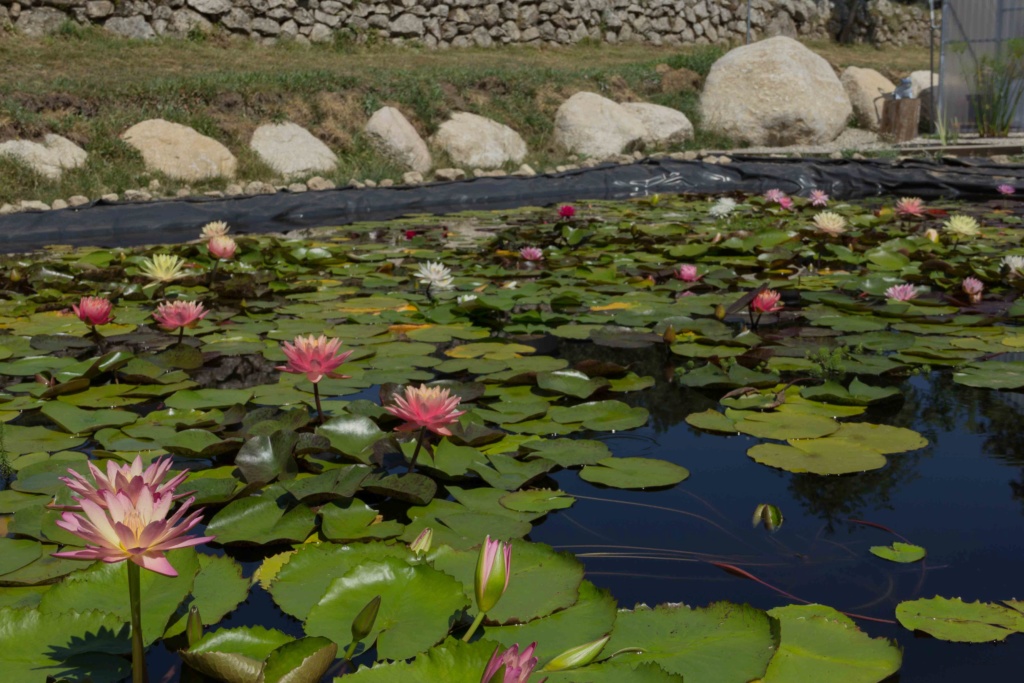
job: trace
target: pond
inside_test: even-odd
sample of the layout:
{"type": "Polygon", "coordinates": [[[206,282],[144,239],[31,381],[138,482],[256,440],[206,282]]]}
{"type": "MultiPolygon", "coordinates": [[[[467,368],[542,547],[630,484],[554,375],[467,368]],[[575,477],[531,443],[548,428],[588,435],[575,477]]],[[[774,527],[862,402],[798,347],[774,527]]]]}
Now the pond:
{"type": "Polygon", "coordinates": [[[532,643],[550,681],[926,681],[970,675],[1005,680],[1023,664],[1024,605],[1013,600],[1024,565],[1024,448],[1017,437],[1024,366],[1020,358],[1024,251],[1019,246],[1020,206],[993,190],[993,200],[975,206],[888,200],[815,206],[805,198],[657,196],[632,202],[404,219],[291,237],[255,236],[144,249],[57,249],[8,259],[0,310],[3,441],[7,488],[1,491],[0,663],[26,680],[42,672],[67,680],[117,681],[129,674],[128,566],[49,557],[55,551],[78,553],[86,541],[55,522],[74,513],[77,501],[61,478],[69,467],[88,476],[86,461],[174,458],[173,470],[193,470],[180,487],[206,509],[201,525],[213,542],[167,552],[178,577],[142,571],[142,637],[153,680],[224,680],[479,681],[495,646],[532,643]],[[485,535],[512,541],[511,577],[504,595],[482,612],[473,572],[485,535]],[[72,313],[83,295],[112,300],[113,320],[72,313]],[[353,619],[380,595],[379,613],[353,643],[353,619]],[[581,669],[568,667],[560,653],[596,640],[581,669]],[[423,406],[440,394],[460,398],[427,420],[423,406]],[[206,634],[185,634],[189,606],[198,607],[206,634]],[[408,549],[427,527],[433,532],[430,549],[408,549]],[[759,505],[772,506],[755,525],[750,521],[759,505]],[[322,353],[313,372],[306,347],[322,353]]]}

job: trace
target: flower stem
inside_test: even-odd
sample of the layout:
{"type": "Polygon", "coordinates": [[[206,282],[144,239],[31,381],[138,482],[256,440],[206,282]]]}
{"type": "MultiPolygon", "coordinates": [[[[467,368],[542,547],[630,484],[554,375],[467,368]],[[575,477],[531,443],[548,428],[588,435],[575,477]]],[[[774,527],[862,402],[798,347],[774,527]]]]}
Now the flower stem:
{"type": "Polygon", "coordinates": [[[148,679],[146,667],[141,620],[140,566],[128,560],[127,565],[130,602],[132,647],[132,683],[147,683],[148,679]]]}
{"type": "Polygon", "coordinates": [[[318,389],[318,383],[314,383],[314,394],[318,418],[318,420],[321,425],[324,424],[324,417],[322,408],[321,401],[318,389]]]}
{"type": "Polygon", "coordinates": [[[412,473],[414,470],[418,455],[423,444],[423,442],[426,437],[426,427],[421,427],[418,435],[416,447],[410,463],[408,473],[412,473]]]}
{"type": "Polygon", "coordinates": [[[468,642],[479,626],[482,622],[486,613],[480,612],[476,617],[470,627],[467,631],[462,638],[463,642],[468,642]]]}
{"type": "Polygon", "coordinates": [[[180,328],[179,326],[179,333],[178,342],[177,342],[179,345],[183,343],[184,327],[185,326],[181,326],[180,328]]]}
{"type": "Polygon", "coordinates": [[[220,262],[220,258],[214,262],[214,264],[210,272],[209,277],[208,286],[212,286],[220,262]]]}
{"type": "Polygon", "coordinates": [[[351,660],[359,641],[354,640],[350,645],[347,650],[344,657],[344,661],[351,661],[351,660]]]}

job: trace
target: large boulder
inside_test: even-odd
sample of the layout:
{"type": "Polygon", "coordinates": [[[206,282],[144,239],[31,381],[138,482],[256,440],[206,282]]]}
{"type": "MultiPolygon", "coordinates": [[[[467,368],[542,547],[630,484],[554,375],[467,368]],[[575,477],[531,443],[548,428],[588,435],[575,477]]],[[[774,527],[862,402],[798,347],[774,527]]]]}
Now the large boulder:
{"type": "Polygon", "coordinates": [[[426,144],[411,124],[398,109],[391,107],[383,107],[372,114],[363,131],[382,153],[407,170],[416,171],[423,173],[430,170],[433,164],[430,152],[426,144]]]}
{"type": "Polygon", "coordinates": [[[661,146],[681,143],[694,137],[694,129],[692,124],[685,114],[675,109],[650,103],[632,102],[620,104],[623,108],[642,122],[647,132],[643,138],[645,144],[651,146],[661,146]]]}
{"type": "Polygon", "coordinates": [[[332,171],[337,167],[338,157],[322,142],[305,129],[292,122],[285,122],[278,124],[268,124],[258,127],[251,138],[250,147],[266,163],[278,173],[286,178],[332,171]]]}
{"type": "Polygon", "coordinates": [[[60,178],[65,169],[77,168],[85,163],[88,155],[84,150],[70,140],[59,135],[46,134],[43,143],[21,140],[12,140],[0,144],[0,156],[13,157],[44,177],[55,180],[60,178]]]}
{"type": "Polygon", "coordinates": [[[591,92],[578,92],[563,103],[556,112],[554,138],[556,143],[572,153],[588,157],[608,157],[632,150],[643,145],[643,138],[648,133],[642,121],[620,105],[611,100],[591,92]]]}
{"type": "Polygon", "coordinates": [[[521,136],[513,129],[490,119],[466,112],[459,112],[454,114],[440,126],[433,139],[434,144],[445,152],[458,165],[484,169],[499,168],[510,162],[520,164],[526,156],[527,148],[521,136]]]}
{"type": "Polygon", "coordinates": [[[733,49],[715,63],[708,74],[701,100],[702,119],[706,128],[737,141],[757,145],[780,146],[802,144],[822,144],[832,141],[843,131],[852,112],[851,103],[842,85],[826,61],[793,39],[780,36],[733,49]]]}
{"type": "Polygon", "coordinates": [[[159,119],[151,119],[136,124],[123,133],[121,139],[141,153],[147,170],[159,172],[177,180],[194,181],[217,177],[234,178],[238,161],[225,146],[213,139],[202,135],[189,127],[159,119]]]}
{"type": "Polygon", "coordinates": [[[924,92],[931,88],[933,82],[937,90],[939,83],[939,74],[926,70],[919,70],[910,73],[909,77],[911,80],[913,93],[914,97],[920,98],[924,92]]]}
{"type": "Polygon", "coordinates": [[[883,104],[882,95],[892,93],[896,86],[878,71],[872,69],[850,66],[843,71],[840,80],[850,100],[859,125],[863,128],[874,131],[879,131],[883,104]]]}

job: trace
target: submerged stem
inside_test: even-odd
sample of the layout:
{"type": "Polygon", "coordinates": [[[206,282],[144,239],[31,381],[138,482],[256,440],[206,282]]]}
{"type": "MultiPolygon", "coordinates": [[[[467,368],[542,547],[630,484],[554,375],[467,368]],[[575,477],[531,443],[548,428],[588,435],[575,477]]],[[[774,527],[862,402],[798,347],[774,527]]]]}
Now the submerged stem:
{"type": "Polygon", "coordinates": [[[140,566],[129,561],[127,565],[130,605],[132,644],[132,683],[148,683],[148,678],[146,670],[145,652],[141,622],[140,566]]]}
{"type": "Polygon", "coordinates": [[[416,447],[410,463],[408,473],[413,473],[417,459],[425,438],[426,438],[426,427],[421,427],[418,435],[416,447]]]}
{"type": "Polygon", "coordinates": [[[324,417],[322,408],[321,401],[318,389],[318,383],[313,383],[314,390],[314,394],[318,418],[318,420],[321,425],[324,423],[324,417]]]}
{"type": "Polygon", "coordinates": [[[480,612],[476,617],[470,627],[467,631],[462,638],[463,642],[469,642],[470,639],[484,619],[485,613],[480,612]]]}

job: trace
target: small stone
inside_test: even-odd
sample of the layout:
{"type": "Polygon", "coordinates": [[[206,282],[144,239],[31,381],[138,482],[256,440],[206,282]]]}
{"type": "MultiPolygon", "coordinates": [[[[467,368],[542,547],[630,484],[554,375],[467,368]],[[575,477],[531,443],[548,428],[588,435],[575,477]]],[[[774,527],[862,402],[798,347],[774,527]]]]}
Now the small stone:
{"type": "Polygon", "coordinates": [[[692,161],[697,160],[698,156],[696,151],[691,150],[683,153],[684,160],[692,161]]]}
{"type": "Polygon", "coordinates": [[[865,160],[866,158],[863,154],[857,153],[852,154],[852,159],[857,160],[865,160]]]}
{"type": "Polygon", "coordinates": [[[536,171],[529,165],[524,163],[511,175],[525,177],[531,177],[536,175],[536,171]]]}
{"type": "Polygon", "coordinates": [[[272,185],[259,181],[251,181],[244,186],[244,194],[252,195],[273,194],[277,192],[276,188],[272,185]]]}
{"type": "Polygon", "coordinates": [[[190,188],[186,187],[182,187],[176,191],[175,196],[179,198],[189,197],[192,193],[190,188]]]}
{"type": "Polygon", "coordinates": [[[570,170],[570,166],[566,165],[557,165],[555,168],[556,172],[561,173],[563,173],[569,170],[570,170]]]}
{"type": "Polygon", "coordinates": [[[23,200],[19,202],[19,209],[26,211],[49,211],[51,207],[44,202],[36,200],[23,200]]]}
{"type": "Polygon", "coordinates": [[[309,190],[314,191],[319,191],[335,189],[336,186],[334,182],[319,176],[315,176],[307,180],[306,184],[309,190]]]}
{"type": "Polygon", "coordinates": [[[391,187],[395,184],[393,179],[387,178],[380,181],[379,187],[391,187]]]}
{"type": "Polygon", "coordinates": [[[308,191],[307,186],[303,183],[293,183],[287,186],[287,191],[294,193],[300,193],[308,191]]]}
{"type": "Polygon", "coordinates": [[[434,174],[436,179],[442,181],[453,181],[460,180],[466,177],[465,173],[462,169],[456,168],[443,168],[441,169],[436,169],[434,174]]]}
{"type": "Polygon", "coordinates": [[[141,190],[129,189],[124,192],[124,199],[127,201],[148,201],[152,199],[152,195],[148,192],[141,190]]]}
{"type": "Polygon", "coordinates": [[[843,158],[843,156],[842,152],[838,151],[834,151],[829,154],[829,158],[831,159],[838,160],[843,158]]]}
{"type": "Polygon", "coordinates": [[[100,200],[106,202],[115,202],[119,201],[120,197],[117,193],[108,193],[101,195],[100,200]]]}
{"type": "Polygon", "coordinates": [[[366,187],[374,188],[377,187],[377,182],[371,179],[366,179],[364,183],[366,187]]]}
{"type": "Polygon", "coordinates": [[[68,208],[68,204],[65,200],[61,199],[55,199],[51,206],[52,210],[60,210],[68,208]]]}
{"type": "Polygon", "coordinates": [[[8,203],[4,203],[3,205],[0,205],[0,215],[8,215],[14,213],[18,211],[17,207],[8,203]]]}
{"type": "Polygon", "coordinates": [[[350,179],[348,185],[350,187],[357,189],[362,189],[366,187],[365,184],[355,179],[350,179]]]}
{"type": "Polygon", "coordinates": [[[990,161],[997,164],[1007,164],[1011,163],[1011,159],[1009,155],[994,155],[990,157],[990,161]]]}
{"type": "Polygon", "coordinates": [[[72,207],[76,207],[85,205],[90,203],[89,198],[81,195],[75,195],[68,198],[68,204],[72,207]]]}
{"type": "Polygon", "coordinates": [[[148,189],[152,192],[156,192],[158,191],[163,187],[158,179],[152,179],[148,184],[148,189]]]}
{"type": "Polygon", "coordinates": [[[214,198],[224,198],[225,194],[223,191],[213,190],[202,193],[207,197],[214,198]]]}
{"type": "Polygon", "coordinates": [[[718,161],[719,164],[728,164],[732,162],[732,160],[729,156],[721,155],[723,156],[719,156],[718,161]]]}
{"type": "Polygon", "coordinates": [[[474,168],[472,171],[472,175],[477,178],[483,177],[488,173],[482,169],[478,168],[474,168]]]}
{"type": "Polygon", "coordinates": [[[410,185],[416,185],[425,182],[422,173],[415,171],[411,171],[403,174],[402,179],[403,184],[410,185]]]}
{"type": "Polygon", "coordinates": [[[244,189],[241,185],[234,183],[228,185],[225,189],[225,194],[228,196],[239,196],[244,194],[244,189]]]}

